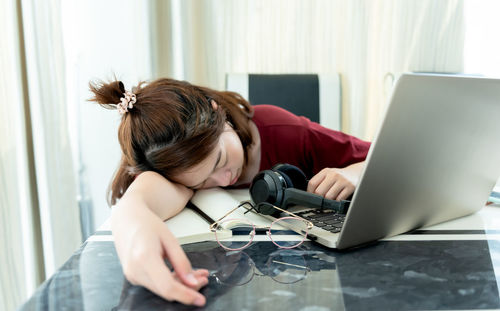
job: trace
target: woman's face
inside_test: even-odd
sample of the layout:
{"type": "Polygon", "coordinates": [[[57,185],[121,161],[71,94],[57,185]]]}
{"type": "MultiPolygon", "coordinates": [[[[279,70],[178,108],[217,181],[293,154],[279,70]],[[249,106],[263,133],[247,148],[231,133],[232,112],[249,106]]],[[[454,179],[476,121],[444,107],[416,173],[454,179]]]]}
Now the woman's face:
{"type": "Polygon", "coordinates": [[[224,187],[235,184],[242,172],[244,163],[244,150],[240,138],[231,126],[226,122],[224,131],[221,135],[215,148],[206,159],[199,164],[190,169],[185,172],[178,175],[174,178],[177,182],[186,186],[192,189],[199,189],[210,188],[219,186],[224,187]]]}

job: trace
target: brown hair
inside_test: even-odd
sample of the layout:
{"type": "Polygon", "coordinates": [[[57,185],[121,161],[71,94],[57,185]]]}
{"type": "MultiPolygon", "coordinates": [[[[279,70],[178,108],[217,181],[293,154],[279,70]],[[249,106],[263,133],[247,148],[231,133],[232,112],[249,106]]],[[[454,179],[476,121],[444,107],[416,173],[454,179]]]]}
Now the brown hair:
{"type": "MultiPolygon", "coordinates": [[[[122,151],[122,157],[120,165],[114,176],[108,192],[108,203],[114,205],[141,171],[154,171],[169,179],[204,160],[214,149],[223,130],[225,122],[229,122],[238,135],[243,145],[246,164],[248,150],[253,142],[248,121],[253,116],[253,109],[248,102],[235,92],[216,91],[208,88],[193,85],[184,81],[162,78],[149,83],[141,82],[132,91],[136,96],[137,100],[133,107],[123,114],[118,133],[118,137],[122,151]],[[214,99],[220,108],[214,110],[210,101],[214,99]]],[[[89,87],[95,96],[90,99],[109,109],[114,109],[125,91],[124,85],[120,80],[107,83],[99,82],[90,82],[89,87]]]]}

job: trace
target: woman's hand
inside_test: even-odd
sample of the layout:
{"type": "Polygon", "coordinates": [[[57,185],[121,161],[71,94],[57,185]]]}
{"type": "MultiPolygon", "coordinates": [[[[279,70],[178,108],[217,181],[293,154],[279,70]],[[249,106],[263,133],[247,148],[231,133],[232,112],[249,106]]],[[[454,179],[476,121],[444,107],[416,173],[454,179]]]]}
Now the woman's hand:
{"type": "Polygon", "coordinates": [[[112,222],[113,235],[115,240],[115,246],[120,259],[125,277],[134,285],[141,285],[167,300],[171,301],[175,300],[188,305],[204,306],[206,298],[197,291],[208,283],[208,271],[204,269],[193,270],[187,257],[175,238],[160,218],[155,215],[147,208],[129,208],[129,206],[122,206],[113,211],[112,222]],[[169,260],[174,270],[172,273],[165,263],[165,259],[169,260]],[[123,207],[129,211],[118,210],[123,207]]]}
{"type": "Polygon", "coordinates": [[[337,200],[346,200],[354,191],[359,179],[361,173],[364,166],[364,162],[359,162],[342,169],[332,168],[326,168],[322,170],[311,179],[308,184],[307,191],[313,193],[320,195],[328,199],[337,200]]]}
{"type": "Polygon", "coordinates": [[[173,183],[154,172],[144,172],[139,175],[129,187],[114,209],[111,218],[111,224],[117,253],[121,263],[125,277],[134,285],[141,285],[167,300],[200,306],[205,305],[206,298],[197,291],[208,283],[208,271],[204,269],[194,271],[184,252],[173,235],[162,220],[170,218],[179,213],[193,195],[193,191],[181,185],[173,183]],[[165,263],[166,258],[174,268],[172,273],[165,263]]]}

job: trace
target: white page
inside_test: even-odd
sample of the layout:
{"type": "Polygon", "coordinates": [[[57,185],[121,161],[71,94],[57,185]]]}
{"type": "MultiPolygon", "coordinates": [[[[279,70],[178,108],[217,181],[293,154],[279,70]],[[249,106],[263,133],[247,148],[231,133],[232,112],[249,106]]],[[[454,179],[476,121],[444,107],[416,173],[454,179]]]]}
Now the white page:
{"type": "MultiPolygon", "coordinates": [[[[243,201],[251,200],[249,192],[249,189],[241,189],[227,190],[220,188],[213,188],[209,189],[197,190],[197,191],[191,200],[197,207],[211,217],[212,219],[217,220],[223,216],[232,209],[239,205],[243,201]]],[[[243,213],[247,210],[243,207],[241,207],[229,215],[228,218],[237,219],[247,219],[255,225],[258,226],[270,226],[271,221],[260,215],[252,211],[245,214],[243,213]]]]}
{"type": "MultiPolygon", "coordinates": [[[[194,211],[188,208],[184,208],[181,212],[172,218],[165,221],[165,223],[169,229],[174,235],[180,244],[184,244],[198,242],[215,240],[215,234],[209,230],[210,224],[194,211]]],[[[218,231],[218,234],[219,239],[227,238],[232,236],[231,230],[218,231]]]]}

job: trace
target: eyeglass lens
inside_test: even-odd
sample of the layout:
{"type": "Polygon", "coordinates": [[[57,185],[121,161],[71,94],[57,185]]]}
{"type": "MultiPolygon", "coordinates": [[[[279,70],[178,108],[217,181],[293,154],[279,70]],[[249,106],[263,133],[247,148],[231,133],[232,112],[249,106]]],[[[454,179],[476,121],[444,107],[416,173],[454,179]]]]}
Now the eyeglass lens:
{"type": "Polygon", "coordinates": [[[224,239],[219,236],[222,231],[215,231],[215,235],[216,239],[220,246],[228,250],[240,250],[245,248],[250,245],[253,240],[255,231],[252,223],[245,219],[228,219],[220,222],[219,227],[229,230],[232,230],[232,235],[233,235],[231,239],[224,239]]]}
{"type": "Polygon", "coordinates": [[[271,224],[270,231],[270,237],[272,241],[276,245],[281,248],[293,248],[299,246],[305,239],[307,235],[308,230],[307,225],[302,219],[295,217],[283,217],[277,219],[271,224]],[[297,232],[301,232],[298,235],[297,232]],[[290,229],[293,228],[293,231],[290,229]]]}

